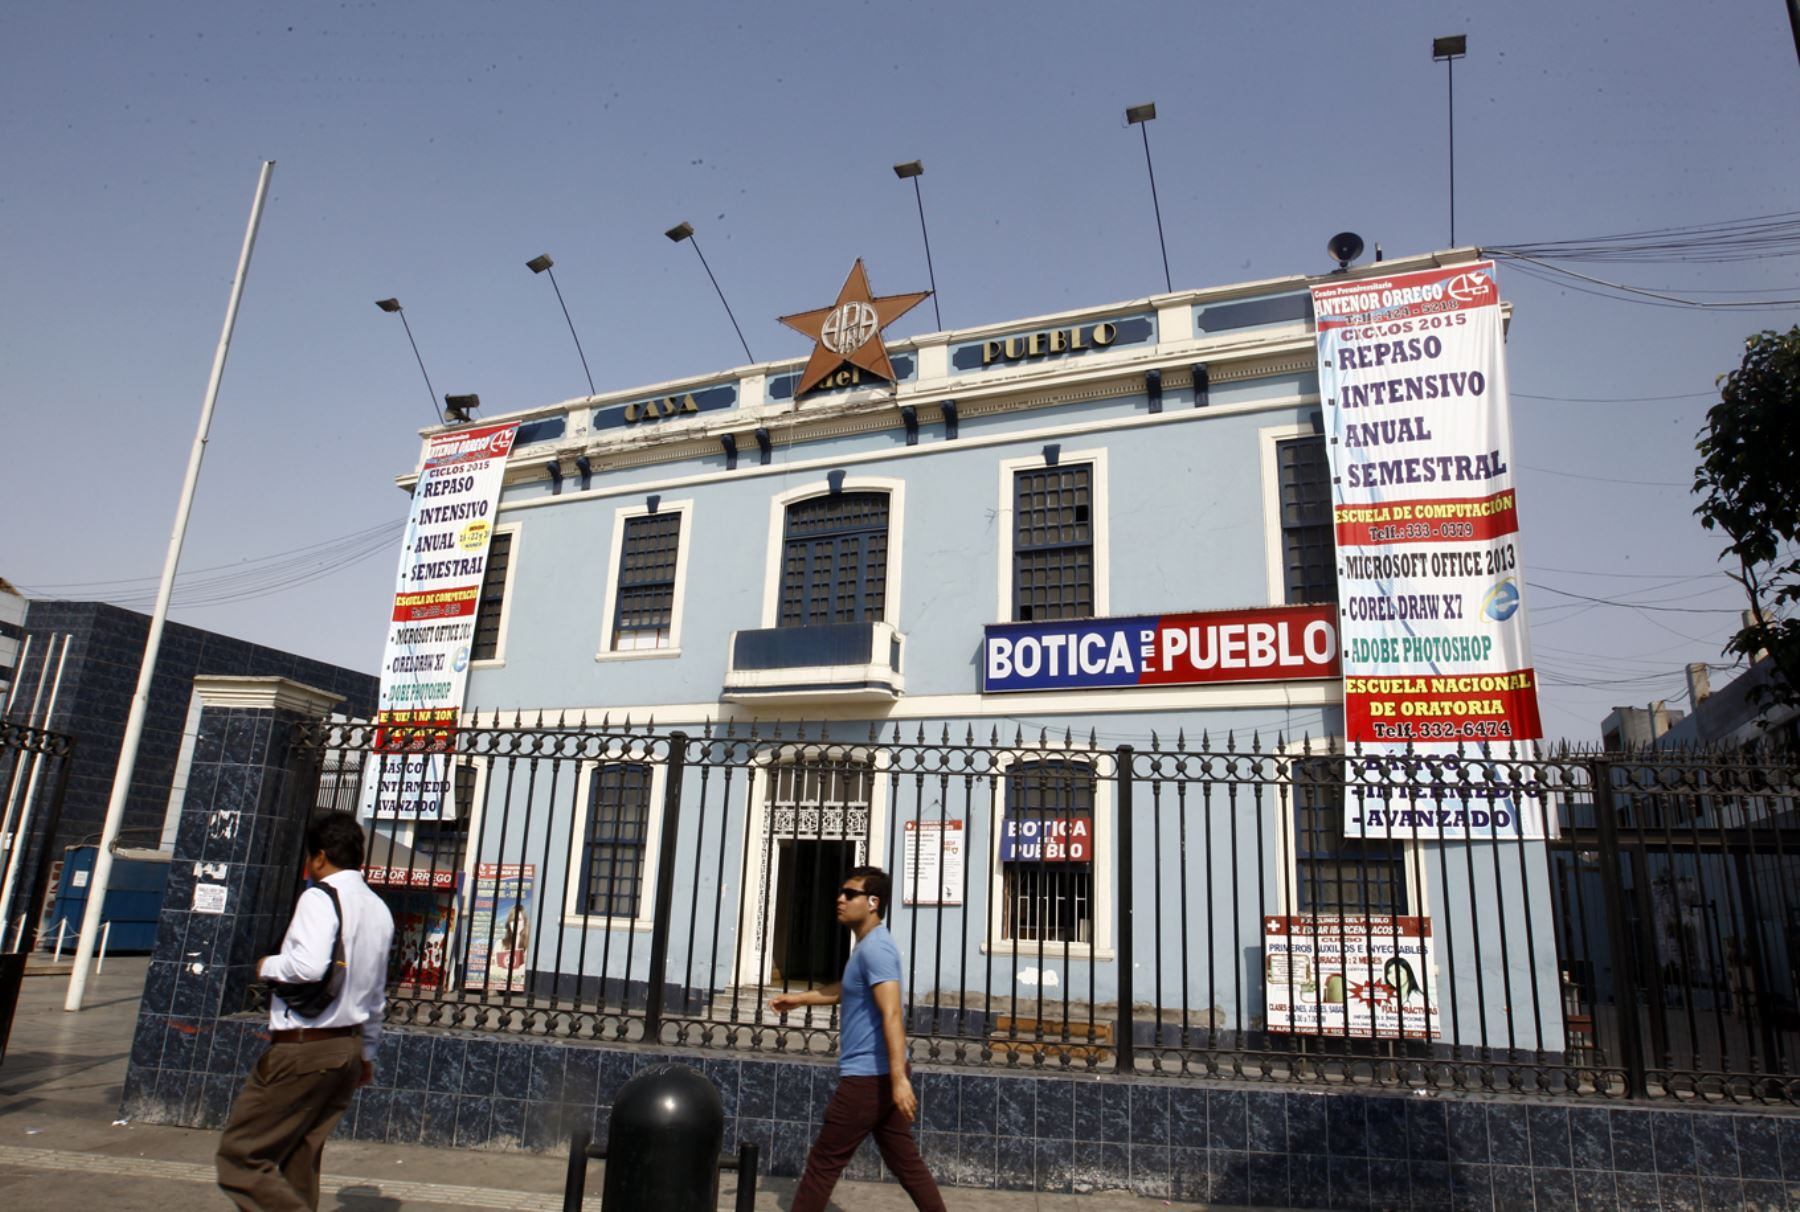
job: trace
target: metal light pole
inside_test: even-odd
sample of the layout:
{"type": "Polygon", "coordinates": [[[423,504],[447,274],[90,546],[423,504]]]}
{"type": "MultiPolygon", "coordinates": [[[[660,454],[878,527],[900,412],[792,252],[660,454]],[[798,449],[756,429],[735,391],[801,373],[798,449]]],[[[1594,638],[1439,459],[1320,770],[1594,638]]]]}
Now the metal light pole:
{"type": "Polygon", "coordinates": [[[674,243],[689,242],[696,252],[725,309],[749,361],[756,362],[731,309],[697,242],[692,224],[684,221],[665,231],[665,236],[674,243]]]}
{"type": "Polygon", "coordinates": [[[428,389],[428,395],[440,424],[444,423],[444,415],[438,406],[436,394],[423,363],[402,306],[397,298],[376,300],[376,304],[384,313],[399,314],[402,320],[403,326],[428,389]]]}
{"type": "Polygon", "coordinates": [[[1449,119],[1448,131],[1449,141],[1449,194],[1450,246],[1455,247],[1454,199],[1455,195],[1454,142],[1454,109],[1453,64],[1455,60],[1466,56],[1467,35],[1438,37],[1433,40],[1433,61],[1445,61],[1447,72],[1449,119]]]}
{"type": "Polygon", "coordinates": [[[1128,125],[1138,125],[1142,134],[1148,172],[1165,277],[1165,290],[1172,293],[1172,279],[1170,273],[1159,202],[1154,177],[1154,173],[1147,133],[1147,123],[1157,117],[1155,104],[1151,102],[1126,109],[1126,118],[1128,125]]]}
{"type": "Polygon", "coordinates": [[[578,352],[590,389],[590,396],[597,393],[585,356],[568,310],[553,272],[554,262],[547,252],[526,262],[527,266],[534,274],[547,273],[552,284],[578,352]]]}
{"type": "Polygon", "coordinates": [[[112,849],[122,823],[147,712],[150,688],[211,422],[275,161],[263,162],[220,337],[214,359],[180,497],[134,695],[128,716],[90,884],[64,1009],[77,1012],[82,1006],[88,970],[98,937],[113,861],[112,849]]]}
{"type": "Polygon", "coordinates": [[[935,320],[939,331],[943,330],[928,235],[922,201],[922,195],[918,179],[923,173],[922,161],[917,160],[892,166],[897,177],[903,180],[911,179],[914,186],[932,294],[935,320]]]}

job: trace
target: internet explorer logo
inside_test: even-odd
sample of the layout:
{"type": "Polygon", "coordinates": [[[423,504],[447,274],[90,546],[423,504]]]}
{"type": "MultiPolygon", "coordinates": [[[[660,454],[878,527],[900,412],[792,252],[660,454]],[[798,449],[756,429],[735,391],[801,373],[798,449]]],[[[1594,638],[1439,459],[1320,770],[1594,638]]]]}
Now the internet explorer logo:
{"type": "Polygon", "coordinates": [[[1484,615],[1498,622],[1508,621],[1518,610],[1521,604],[1521,595],[1513,578],[1508,577],[1498,582],[1487,591],[1481,602],[1481,610],[1484,615]]]}

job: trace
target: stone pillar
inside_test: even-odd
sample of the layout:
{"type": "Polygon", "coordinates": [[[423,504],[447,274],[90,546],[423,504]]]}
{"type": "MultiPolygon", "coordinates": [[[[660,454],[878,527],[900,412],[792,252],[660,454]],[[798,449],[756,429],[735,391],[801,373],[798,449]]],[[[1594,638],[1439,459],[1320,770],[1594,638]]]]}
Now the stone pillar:
{"type": "Polygon", "coordinates": [[[237,1053],[255,1056],[259,1023],[248,1017],[232,1019],[244,1010],[256,959],[274,948],[284,927],[301,857],[303,830],[315,807],[317,765],[292,757],[291,742],[296,725],[324,717],[343,697],[280,677],[200,676],[194,682],[202,710],[165,893],[126,1075],[122,1113],[133,1120],[210,1127],[221,1123],[243,1075],[237,1053]]]}

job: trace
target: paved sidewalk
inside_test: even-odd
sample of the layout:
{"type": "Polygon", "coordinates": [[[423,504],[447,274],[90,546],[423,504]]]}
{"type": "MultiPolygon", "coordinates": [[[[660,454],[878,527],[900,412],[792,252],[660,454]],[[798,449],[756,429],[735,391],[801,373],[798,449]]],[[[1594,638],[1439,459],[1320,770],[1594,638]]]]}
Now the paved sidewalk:
{"type": "MultiPolygon", "coordinates": [[[[229,1204],[212,1184],[216,1133],[115,1122],[146,960],[115,957],[88,987],[88,1008],[77,1015],[62,1011],[68,965],[35,964],[26,978],[6,1060],[0,1067],[0,1207],[41,1212],[75,1208],[87,1212],[163,1212],[172,1206],[225,1209],[229,1204]]],[[[564,1159],[550,1155],[447,1150],[335,1140],[327,1147],[323,1209],[345,1212],[402,1212],[407,1209],[515,1209],[550,1212],[560,1209],[564,1159]]],[[[945,1189],[946,1203],[955,1212],[1142,1212],[1181,1205],[1122,1194],[1075,1196],[945,1189]]],[[[832,1206],[840,1212],[906,1212],[911,1202],[894,1185],[840,1183],[832,1206]]],[[[759,1212],[779,1212],[790,1205],[793,1180],[763,1179],[755,1202],[759,1212]]],[[[604,1174],[598,1162],[590,1169],[588,1209],[598,1209],[604,1174]]],[[[732,1208],[733,1177],[725,1176],[721,1209],[732,1208]]]]}

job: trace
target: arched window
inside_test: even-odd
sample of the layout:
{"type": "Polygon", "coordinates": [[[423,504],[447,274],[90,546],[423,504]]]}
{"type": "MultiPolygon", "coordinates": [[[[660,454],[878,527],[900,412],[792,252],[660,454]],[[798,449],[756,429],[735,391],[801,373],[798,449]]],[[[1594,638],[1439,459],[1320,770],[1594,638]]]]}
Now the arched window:
{"type": "Polygon", "coordinates": [[[883,492],[857,492],[814,497],[788,505],[785,519],[779,625],[785,627],[884,621],[887,576],[889,497],[883,492]]]}

